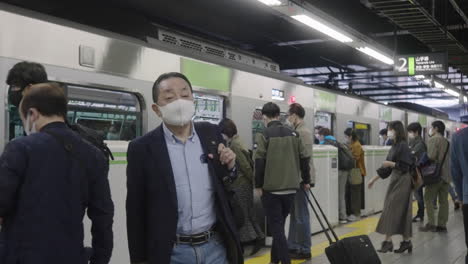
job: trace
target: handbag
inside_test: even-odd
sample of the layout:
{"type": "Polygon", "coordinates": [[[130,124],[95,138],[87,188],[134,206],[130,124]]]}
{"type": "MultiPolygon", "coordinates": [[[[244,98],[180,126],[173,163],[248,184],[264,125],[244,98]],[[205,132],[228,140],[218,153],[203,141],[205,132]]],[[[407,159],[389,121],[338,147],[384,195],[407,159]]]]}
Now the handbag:
{"type": "Polygon", "coordinates": [[[416,166],[411,171],[411,175],[412,189],[414,190],[418,190],[423,184],[423,180],[420,169],[416,166]]]}
{"type": "Polygon", "coordinates": [[[377,171],[378,176],[382,179],[384,179],[388,178],[391,174],[393,170],[393,168],[389,167],[380,167],[377,171]]]}
{"type": "Polygon", "coordinates": [[[361,173],[361,169],[357,167],[356,166],[356,161],[354,166],[355,167],[350,170],[350,180],[349,180],[351,185],[359,185],[363,183],[363,177],[361,173]]]}
{"type": "MultiPolygon", "coordinates": [[[[441,177],[442,169],[444,163],[448,152],[449,150],[450,144],[451,143],[447,142],[447,148],[444,154],[444,156],[441,162],[436,161],[432,161],[424,163],[420,168],[422,177],[424,184],[429,185],[435,184],[439,183],[442,179],[441,177]]],[[[427,157],[427,153],[423,154],[427,157]]]]}

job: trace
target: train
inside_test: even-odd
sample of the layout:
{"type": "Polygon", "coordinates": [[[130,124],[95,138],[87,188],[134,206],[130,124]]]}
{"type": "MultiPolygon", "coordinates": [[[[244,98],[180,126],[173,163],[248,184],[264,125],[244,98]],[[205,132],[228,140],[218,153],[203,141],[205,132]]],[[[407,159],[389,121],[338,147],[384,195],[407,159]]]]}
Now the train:
{"type": "MultiPolygon", "coordinates": [[[[160,74],[168,72],[182,72],[190,79],[193,85],[196,108],[195,121],[205,121],[217,123],[224,117],[232,118],[237,125],[239,134],[247,146],[252,146],[254,135],[264,129],[260,109],[264,103],[272,101],[279,105],[284,117],[290,103],[299,102],[306,110],[305,122],[312,129],[318,125],[329,128],[341,142],[344,138],[343,131],[350,126],[356,130],[369,153],[380,154],[369,157],[368,167],[375,168],[383,159],[388,147],[380,147],[379,130],[386,127],[389,121],[400,120],[405,124],[417,121],[423,125],[425,137],[432,121],[440,118],[426,114],[382,104],[360,97],[305,84],[300,80],[281,73],[275,64],[265,59],[221,49],[195,41],[169,30],[161,30],[160,39],[149,38],[144,41],[0,3],[0,83],[4,83],[9,69],[20,61],[34,61],[44,65],[50,80],[63,84],[69,103],[68,122],[78,123],[103,132],[108,139],[107,143],[113,152],[115,160],[111,161],[109,176],[115,208],[115,248],[111,263],[128,263],[128,251],[126,239],[125,209],[126,183],[125,173],[127,145],[129,141],[154,129],[161,124],[161,119],[151,110],[153,83],[160,74]]],[[[12,121],[13,109],[7,102],[6,85],[1,97],[0,111],[6,114],[0,116],[0,123],[4,128],[0,130],[0,145],[2,149],[8,141],[23,134],[22,125],[12,121]]],[[[337,180],[336,151],[331,147],[316,146],[317,159],[322,158],[327,159],[327,165],[317,164],[318,169],[325,172],[318,177],[331,188],[335,188],[330,179],[337,180]]],[[[324,196],[334,195],[331,189],[322,188],[318,193],[318,200],[329,200],[328,211],[338,210],[337,199],[324,196]]],[[[447,136],[467,125],[453,120],[443,119],[447,127],[447,136]]],[[[378,196],[367,195],[368,203],[383,203],[383,193],[378,196]]]]}

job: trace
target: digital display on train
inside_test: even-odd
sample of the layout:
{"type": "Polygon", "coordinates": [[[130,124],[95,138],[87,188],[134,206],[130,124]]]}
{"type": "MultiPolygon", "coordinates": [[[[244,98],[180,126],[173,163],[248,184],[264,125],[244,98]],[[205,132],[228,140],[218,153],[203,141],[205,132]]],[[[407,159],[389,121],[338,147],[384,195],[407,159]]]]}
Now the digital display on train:
{"type": "Polygon", "coordinates": [[[214,124],[218,124],[223,119],[224,115],[224,99],[222,96],[205,94],[194,92],[195,114],[194,121],[204,121],[209,122],[214,124]]]}

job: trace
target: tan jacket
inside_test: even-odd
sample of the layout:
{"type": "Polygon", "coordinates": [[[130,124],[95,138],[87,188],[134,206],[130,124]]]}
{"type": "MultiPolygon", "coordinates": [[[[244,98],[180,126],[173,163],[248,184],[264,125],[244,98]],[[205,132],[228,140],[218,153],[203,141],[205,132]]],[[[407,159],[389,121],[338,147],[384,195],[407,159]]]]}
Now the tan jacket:
{"type": "Polygon", "coordinates": [[[363,176],[366,176],[366,169],[364,159],[364,151],[359,141],[356,141],[350,144],[351,151],[355,160],[356,160],[357,167],[360,168],[362,177],[363,176]]]}
{"type": "Polygon", "coordinates": [[[308,129],[304,123],[305,122],[301,122],[295,129],[298,133],[306,149],[310,151],[310,156],[311,158],[309,163],[310,169],[311,184],[315,184],[316,179],[315,170],[313,162],[313,149],[314,137],[310,129],[308,129]]]}
{"type": "MultiPolygon", "coordinates": [[[[427,154],[428,158],[432,161],[442,162],[445,153],[449,144],[448,140],[439,134],[436,134],[429,139],[427,145],[427,154]]],[[[449,183],[451,182],[450,171],[450,166],[449,162],[450,158],[450,151],[448,151],[442,168],[441,177],[445,182],[449,183]]]]}

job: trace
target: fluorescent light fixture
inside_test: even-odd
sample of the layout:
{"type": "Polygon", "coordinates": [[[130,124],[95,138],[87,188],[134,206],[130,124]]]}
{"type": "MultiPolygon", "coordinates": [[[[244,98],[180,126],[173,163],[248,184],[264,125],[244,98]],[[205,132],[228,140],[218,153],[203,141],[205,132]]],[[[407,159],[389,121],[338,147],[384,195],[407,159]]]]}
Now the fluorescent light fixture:
{"type": "Polygon", "coordinates": [[[468,97],[466,96],[464,96],[464,102],[467,103],[468,103],[468,97]]]}
{"type": "Polygon", "coordinates": [[[368,47],[358,47],[360,48],[355,48],[358,50],[380,61],[386,64],[392,65],[394,64],[394,60],[383,54],[375,50],[368,47]]]}
{"type": "Polygon", "coordinates": [[[444,89],[445,87],[442,83],[435,81],[434,80],[434,85],[435,87],[440,89],[444,89]]]}
{"type": "Polygon", "coordinates": [[[445,92],[458,98],[460,95],[459,93],[455,91],[450,89],[446,89],[445,92]]]}
{"type": "Polygon", "coordinates": [[[276,0],[257,0],[259,1],[266,5],[271,6],[278,6],[282,4],[280,1],[276,0]]]}
{"type": "Polygon", "coordinates": [[[344,43],[353,41],[352,39],[322,23],[306,15],[295,15],[290,17],[302,23],[335,39],[344,43]]]}

